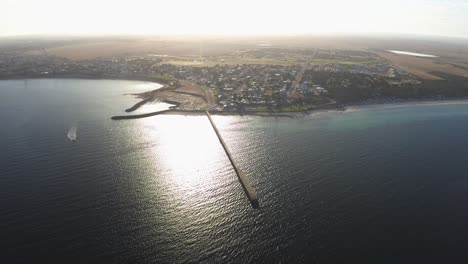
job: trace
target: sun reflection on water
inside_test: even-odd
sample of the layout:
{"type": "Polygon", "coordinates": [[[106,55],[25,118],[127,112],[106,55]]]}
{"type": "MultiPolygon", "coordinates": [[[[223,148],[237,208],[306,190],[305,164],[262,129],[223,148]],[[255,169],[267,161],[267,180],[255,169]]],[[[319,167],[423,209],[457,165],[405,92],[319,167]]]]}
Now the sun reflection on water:
{"type": "Polygon", "coordinates": [[[155,103],[145,104],[139,108],[134,112],[139,113],[147,113],[161,111],[170,109],[171,106],[175,106],[174,105],[162,102],[159,102],[155,103]]]}
{"type": "Polygon", "coordinates": [[[189,202],[194,203],[199,202],[219,192],[219,190],[224,184],[219,174],[229,169],[227,160],[219,142],[206,117],[202,116],[158,116],[160,117],[144,119],[143,134],[151,141],[157,143],[155,147],[151,148],[157,160],[158,165],[166,172],[165,180],[171,194],[185,203],[189,202]]]}

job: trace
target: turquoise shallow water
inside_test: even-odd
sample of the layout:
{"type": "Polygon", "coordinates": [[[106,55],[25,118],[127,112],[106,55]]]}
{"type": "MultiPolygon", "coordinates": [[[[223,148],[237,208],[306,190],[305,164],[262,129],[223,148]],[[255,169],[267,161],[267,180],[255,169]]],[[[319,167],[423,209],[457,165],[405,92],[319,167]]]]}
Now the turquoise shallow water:
{"type": "Polygon", "coordinates": [[[238,163],[250,178],[260,200],[260,210],[251,207],[206,117],[202,116],[155,116],[147,119],[112,121],[109,117],[123,112],[137,100],[124,94],[158,88],[154,84],[129,81],[53,80],[0,81],[0,163],[0,232],[3,238],[1,247],[9,250],[1,257],[7,262],[102,262],[117,263],[140,262],[169,263],[329,263],[343,262],[436,262],[466,259],[468,213],[466,208],[468,180],[466,152],[468,145],[468,104],[386,106],[353,109],[343,112],[322,112],[299,118],[232,116],[213,117],[238,163]],[[77,142],[71,142],[66,135],[75,123],[77,142]]]}

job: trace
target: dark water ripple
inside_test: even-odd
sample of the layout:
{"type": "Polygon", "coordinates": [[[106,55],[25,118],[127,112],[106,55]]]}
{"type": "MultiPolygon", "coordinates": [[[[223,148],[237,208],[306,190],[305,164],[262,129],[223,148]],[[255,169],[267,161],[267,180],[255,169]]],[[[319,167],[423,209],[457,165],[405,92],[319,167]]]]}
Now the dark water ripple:
{"type": "Polygon", "coordinates": [[[465,164],[468,145],[468,104],[379,107],[342,112],[329,112],[294,118],[214,116],[215,121],[239,165],[249,177],[260,198],[260,209],[252,210],[232,168],[206,118],[202,116],[163,116],[115,123],[108,118],[136,102],[133,98],[121,95],[128,92],[148,90],[152,85],[138,82],[65,80],[0,81],[0,208],[1,247],[9,250],[1,256],[4,263],[33,262],[67,263],[71,262],[138,263],[352,263],[467,262],[468,213],[464,201],[468,200],[468,168],[465,164]],[[73,122],[77,124],[77,142],[70,142],[65,136],[73,122]]]}

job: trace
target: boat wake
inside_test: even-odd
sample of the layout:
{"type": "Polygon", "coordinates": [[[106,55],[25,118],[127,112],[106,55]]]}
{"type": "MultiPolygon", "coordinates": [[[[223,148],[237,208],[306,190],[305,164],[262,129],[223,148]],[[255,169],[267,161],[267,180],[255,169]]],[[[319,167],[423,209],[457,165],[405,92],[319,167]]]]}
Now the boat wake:
{"type": "Polygon", "coordinates": [[[76,141],[77,137],[76,133],[77,131],[77,127],[76,125],[72,125],[69,130],[67,134],[68,139],[72,141],[76,141]]]}

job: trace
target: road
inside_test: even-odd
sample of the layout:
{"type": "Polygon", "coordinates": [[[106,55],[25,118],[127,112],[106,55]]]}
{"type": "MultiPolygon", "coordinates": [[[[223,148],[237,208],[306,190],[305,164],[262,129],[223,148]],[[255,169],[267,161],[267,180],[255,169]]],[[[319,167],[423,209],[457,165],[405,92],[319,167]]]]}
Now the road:
{"type": "Polygon", "coordinates": [[[295,79],[292,84],[291,87],[290,91],[288,93],[288,97],[291,98],[297,98],[302,96],[297,91],[304,74],[307,69],[308,71],[309,67],[310,61],[313,60],[317,53],[319,49],[317,48],[312,55],[302,66],[302,67],[301,71],[297,74],[295,79]]]}

